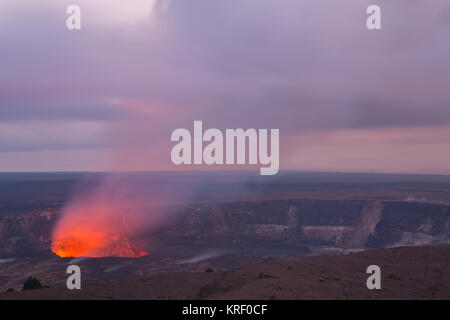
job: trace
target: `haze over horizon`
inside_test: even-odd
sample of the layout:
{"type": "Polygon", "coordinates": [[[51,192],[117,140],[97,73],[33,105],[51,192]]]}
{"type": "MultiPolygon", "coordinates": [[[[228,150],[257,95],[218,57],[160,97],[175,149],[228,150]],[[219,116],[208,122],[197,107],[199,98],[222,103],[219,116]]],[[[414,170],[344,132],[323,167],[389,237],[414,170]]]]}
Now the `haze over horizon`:
{"type": "Polygon", "coordinates": [[[206,128],[280,128],[280,171],[292,170],[331,172],[450,174],[450,40],[450,4],[447,0],[397,1],[376,0],[382,10],[382,31],[368,31],[365,25],[368,0],[340,3],[330,0],[303,1],[207,0],[138,0],[126,4],[118,0],[76,1],[82,10],[82,30],[70,31],[65,28],[66,9],[73,1],[63,0],[23,1],[3,0],[0,6],[0,172],[183,170],[192,171],[195,167],[177,168],[170,162],[170,134],[176,127],[192,130],[193,120],[202,120],[206,128]]]}

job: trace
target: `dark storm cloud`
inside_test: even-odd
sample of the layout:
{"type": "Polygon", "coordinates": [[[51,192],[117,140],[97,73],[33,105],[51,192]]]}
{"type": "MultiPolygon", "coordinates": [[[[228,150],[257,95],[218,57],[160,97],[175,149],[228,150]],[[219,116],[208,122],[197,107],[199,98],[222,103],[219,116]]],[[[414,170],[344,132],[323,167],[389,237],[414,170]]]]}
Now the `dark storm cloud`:
{"type": "Polygon", "coordinates": [[[74,98],[69,100],[60,98],[48,101],[39,99],[22,99],[17,99],[0,100],[0,123],[4,122],[9,123],[23,121],[38,121],[47,120],[60,121],[81,120],[104,121],[109,121],[118,119],[121,115],[121,108],[113,103],[92,99],[80,99],[74,98]]]}
{"type": "Polygon", "coordinates": [[[377,98],[366,98],[364,99],[359,99],[354,103],[355,117],[355,124],[359,127],[380,127],[403,126],[443,126],[449,124],[450,110],[450,103],[444,104],[434,105],[427,107],[422,104],[412,101],[384,101],[377,98]]]}
{"type": "Polygon", "coordinates": [[[103,139],[105,127],[103,122],[85,121],[61,121],[57,122],[53,121],[28,121],[19,125],[16,123],[0,123],[0,152],[29,151],[52,150],[88,149],[108,146],[111,142],[103,139]]]}

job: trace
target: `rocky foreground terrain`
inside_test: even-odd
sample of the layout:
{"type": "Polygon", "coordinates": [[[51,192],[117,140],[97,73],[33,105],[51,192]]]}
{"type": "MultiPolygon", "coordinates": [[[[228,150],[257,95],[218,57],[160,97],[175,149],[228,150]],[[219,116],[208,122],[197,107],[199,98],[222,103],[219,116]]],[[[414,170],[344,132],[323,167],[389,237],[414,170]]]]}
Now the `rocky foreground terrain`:
{"type": "MultiPolygon", "coordinates": [[[[402,247],[396,248],[375,250],[336,256],[281,258],[258,262],[252,260],[230,256],[213,258],[200,261],[185,261],[192,271],[180,271],[183,267],[178,270],[169,267],[170,272],[149,272],[151,264],[143,258],[134,259],[136,266],[134,272],[141,271],[131,275],[131,260],[122,260],[122,264],[117,265],[118,260],[98,259],[90,259],[86,261],[78,261],[84,273],[81,290],[68,290],[63,282],[63,270],[70,261],[66,259],[53,260],[36,264],[34,268],[29,265],[15,266],[16,271],[22,270],[24,277],[30,275],[35,271],[43,273],[47,267],[47,276],[41,279],[45,285],[54,280],[49,274],[61,273],[56,284],[50,286],[50,288],[0,293],[0,299],[187,299],[450,299],[450,247],[402,247]],[[366,286],[366,268],[374,263],[381,268],[381,290],[368,290],[366,286]],[[95,272],[99,275],[99,269],[104,275],[115,274],[111,279],[94,279],[95,272]],[[222,267],[231,263],[239,261],[243,266],[227,269],[222,267]]],[[[10,269],[14,262],[3,262],[2,270],[10,269]]]]}

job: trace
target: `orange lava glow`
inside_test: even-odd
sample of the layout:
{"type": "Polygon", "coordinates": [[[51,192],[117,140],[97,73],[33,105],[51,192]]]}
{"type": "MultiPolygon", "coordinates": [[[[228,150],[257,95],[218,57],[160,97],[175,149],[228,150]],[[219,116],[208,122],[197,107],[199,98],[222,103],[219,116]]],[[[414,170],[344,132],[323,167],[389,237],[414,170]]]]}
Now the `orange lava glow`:
{"type": "Polygon", "coordinates": [[[105,199],[93,199],[81,203],[71,204],[64,212],[54,231],[51,248],[52,252],[61,257],[139,257],[149,254],[135,243],[129,236],[135,233],[140,223],[133,214],[133,208],[123,203],[125,202],[106,201],[105,199]]]}
{"type": "Polygon", "coordinates": [[[66,235],[60,238],[53,240],[52,245],[52,252],[61,257],[78,257],[82,256],[97,257],[140,257],[148,254],[147,252],[136,245],[123,236],[109,236],[106,234],[99,232],[78,232],[66,235]]]}

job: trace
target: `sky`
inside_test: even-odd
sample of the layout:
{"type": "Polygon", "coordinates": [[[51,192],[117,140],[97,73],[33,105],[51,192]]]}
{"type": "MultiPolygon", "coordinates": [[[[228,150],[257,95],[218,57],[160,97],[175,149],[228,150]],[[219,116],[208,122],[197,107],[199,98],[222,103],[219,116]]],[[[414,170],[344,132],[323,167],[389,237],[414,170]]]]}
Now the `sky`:
{"type": "Polygon", "coordinates": [[[172,170],[170,134],[176,128],[193,129],[193,120],[202,120],[205,128],[280,128],[280,170],[450,174],[450,2],[446,0],[282,0],[129,0],[1,0],[0,5],[0,171],[172,170]],[[366,7],[377,3],[382,9],[382,30],[369,31],[366,27],[366,7]],[[73,3],[79,5],[82,13],[82,30],[70,31],[66,29],[66,8],[73,3]]]}

